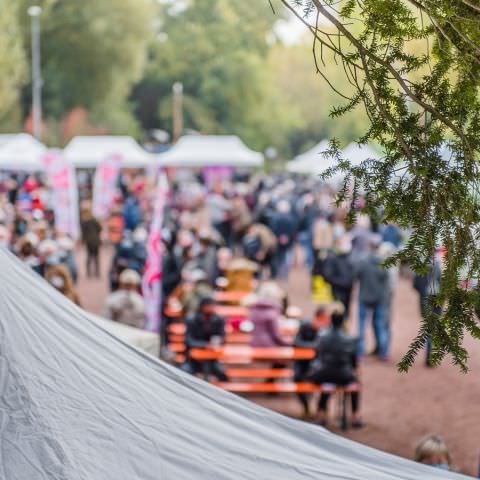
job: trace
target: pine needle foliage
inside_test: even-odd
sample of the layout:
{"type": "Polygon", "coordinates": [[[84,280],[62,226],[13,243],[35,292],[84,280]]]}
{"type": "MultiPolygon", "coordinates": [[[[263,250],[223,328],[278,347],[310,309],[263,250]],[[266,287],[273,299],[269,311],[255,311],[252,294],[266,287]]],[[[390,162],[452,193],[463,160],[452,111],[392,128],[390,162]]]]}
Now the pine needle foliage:
{"type": "Polygon", "coordinates": [[[440,292],[435,301],[444,308],[441,315],[435,315],[431,305],[416,337],[399,365],[400,371],[408,371],[429,337],[433,343],[433,362],[439,364],[447,355],[463,371],[468,370],[468,353],[462,344],[466,333],[480,340],[480,326],[477,314],[480,301],[480,288],[465,288],[464,280],[468,279],[470,285],[476,285],[480,274],[480,197],[479,193],[480,127],[480,0],[278,0],[304,23],[313,35],[313,52],[318,74],[325,78],[323,57],[328,51],[343,68],[351,86],[351,96],[339,91],[343,103],[330,113],[334,119],[362,105],[371,121],[359,143],[377,143],[383,148],[381,160],[370,159],[355,167],[341,156],[337,142],[332,141],[328,154],[338,159],[337,165],[324,173],[326,177],[342,171],[346,179],[338,198],[340,202],[348,200],[354,216],[357,196],[365,195],[367,213],[376,216],[382,211],[381,221],[395,223],[410,230],[411,234],[405,248],[388,262],[406,262],[418,274],[427,272],[437,249],[445,246],[446,252],[440,292]]]}

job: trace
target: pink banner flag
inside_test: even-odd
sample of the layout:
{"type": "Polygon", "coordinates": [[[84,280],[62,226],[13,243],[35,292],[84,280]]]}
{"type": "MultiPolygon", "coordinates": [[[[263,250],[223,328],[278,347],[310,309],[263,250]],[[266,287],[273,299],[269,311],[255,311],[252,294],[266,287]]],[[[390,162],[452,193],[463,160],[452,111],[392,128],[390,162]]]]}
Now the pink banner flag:
{"type": "Polygon", "coordinates": [[[102,161],[96,170],[94,179],[93,192],[93,213],[96,218],[101,219],[107,218],[113,205],[116,193],[117,181],[119,173],[122,159],[120,155],[110,155],[102,161]]]}
{"type": "Polygon", "coordinates": [[[161,297],[162,279],[163,273],[162,269],[163,247],[161,239],[161,232],[164,219],[164,212],[167,201],[169,189],[167,180],[165,175],[161,173],[159,179],[154,202],[154,210],[147,246],[147,260],[142,281],[142,290],[145,302],[146,320],[145,329],[152,332],[159,332],[161,321],[161,297]]]}
{"type": "Polygon", "coordinates": [[[79,236],[78,193],[74,168],[65,159],[60,151],[52,150],[44,157],[44,164],[52,191],[52,202],[55,220],[55,229],[57,232],[70,235],[75,241],[79,236]]]}

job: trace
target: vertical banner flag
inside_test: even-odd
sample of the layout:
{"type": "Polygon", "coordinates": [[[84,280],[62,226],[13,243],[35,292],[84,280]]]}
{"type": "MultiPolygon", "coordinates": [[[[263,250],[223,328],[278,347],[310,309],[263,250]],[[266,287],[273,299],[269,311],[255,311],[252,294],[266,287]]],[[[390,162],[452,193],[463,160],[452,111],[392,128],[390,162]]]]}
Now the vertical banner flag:
{"type": "Polygon", "coordinates": [[[93,213],[96,218],[101,219],[107,218],[113,205],[115,197],[117,180],[121,165],[121,155],[110,155],[103,160],[97,168],[95,173],[93,189],[93,213]]]}
{"type": "Polygon", "coordinates": [[[161,298],[162,278],[163,274],[162,267],[163,247],[161,239],[161,232],[164,219],[164,212],[167,201],[169,191],[168,184],[165,174],[161,172],[159,178],[154,201],[154,208],[147,246],[147,259],[142,281],[142,290],[145,302],[146,320],[145,329],[152,332],[159,332],[161,320],[161,298]]]}
{"type": "Polygon", "coordinates": [[[62,233],[70,235],[72,239],[76,240],[79,236],[78,193],[74,168],[70,163],[66,161],[61,152],[62,151],[52,150],[44,158],[44,164],[52,189],[52,203],[54,211],[56,231],[62,233]]]}

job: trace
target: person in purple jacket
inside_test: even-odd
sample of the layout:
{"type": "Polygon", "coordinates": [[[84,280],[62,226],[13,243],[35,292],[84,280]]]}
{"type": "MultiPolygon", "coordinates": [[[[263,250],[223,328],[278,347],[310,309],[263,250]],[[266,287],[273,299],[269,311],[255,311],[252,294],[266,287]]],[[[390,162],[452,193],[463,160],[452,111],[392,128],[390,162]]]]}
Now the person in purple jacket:
{"type": "Polygon", "coordinates": [[[260,287],[254,298],[250,299],[249,303],[250,311],[250,319],[254,328],[251,343],[252,347],[265,347],[286,346],[290,344],[280,335],[280,320],[282,312],[282,302],[284,295],[280,288],[273,282],[265,282],[260,287]]]}

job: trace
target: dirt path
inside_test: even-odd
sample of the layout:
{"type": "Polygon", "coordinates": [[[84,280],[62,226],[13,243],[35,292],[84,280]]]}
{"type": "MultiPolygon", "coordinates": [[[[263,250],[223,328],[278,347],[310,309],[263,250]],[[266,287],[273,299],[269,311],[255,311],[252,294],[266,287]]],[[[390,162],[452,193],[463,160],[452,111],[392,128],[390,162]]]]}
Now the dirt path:
{"type": "MultiPolygon", "coordinates": [[[[402,280],[394,300],[392,340],[392,361],[387,364],[381,364],[372,359],[366,359],[360,371],[364,388],[362,405],[367,427],[360,431],[348,432],[348,437],[367,445],[406,457],[411,458],[415,443],[423,436],[430,433],[440,434],[448,441],[455,464],[464,472],[472,475],[477,474],[480,452],[480,343],[468,338],[465,343],[470,353],[470,372],[465,375],[447,361],[437,369],[433,370],[425,368],[423,355],[408,374],[399,374],[394,364],[399,361],[416,332],[420,319],[417,296],[407,280],[402,280]]],[[[79,288],[82,304],[87,310],[100,313],[108,288],[106,272],[109,264],[110,252],[104,251],[102,257],[103,278],[99,280],[85,279],[82,253],[78,257],[81,274],[79,288]]],[[[292,303],[302,307],[307,316],[311,313],[308,276],[302,269],[296,268],[285,286],[292,303]]],[[[296,399],[289,397],[255,398],[260,403],[290,416],[300,416],[300,409],[296,399]]],[[[355,309],[352,310],[351,329],[356,329],[355,309]]]]}

